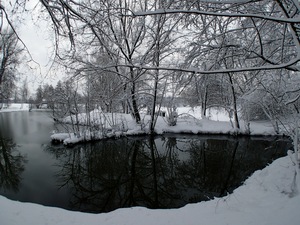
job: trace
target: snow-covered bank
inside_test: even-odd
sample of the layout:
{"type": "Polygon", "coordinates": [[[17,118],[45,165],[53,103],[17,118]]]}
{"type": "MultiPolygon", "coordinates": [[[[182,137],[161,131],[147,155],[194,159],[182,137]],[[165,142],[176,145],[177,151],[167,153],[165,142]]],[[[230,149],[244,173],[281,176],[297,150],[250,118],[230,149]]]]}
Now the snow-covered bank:
{"type": "MultiPolygon", "coordinates": [[[[29,111],[30,105],[31,104],[25,103],[13,103],[8,105],[4,103],[0,111],[1,112],[5,112],[22,111],[29,111]]],[[[0,104],[2,104],[1,102],[0,104]]]]}
{"type": "MultiPolygon", "coordinates": [[[[59,132],[50,136],[53,141],[58,141],[62,142],[66,145],[95,140],[99,140],[107,138],[117,138],[123,136],[128,136],[145,134],[149,133],[148,127],[151,119],[149,115],[143,115],[142,124],[136,124],[132,117],[128,114],[114,113],[115,114],[101,112],[97,110],[93,110],[89,116],[90,122],[88,122],[98,129],[92,131],[84,127],[79,131],[77,131],[75,135],[74,132],[64,133],[59,132]]],[[[210,134],[238,134],[249,134],[249,131],[243,121],[241,121],[241,127],[238,131],[234,129],[229,119],[225,121],[225,117],[222,113],[217,116],[224,121],[218,121],[205,118],[206,119],[201,119],[199,110],[191,110],[191,108],[184,107],[178,108],[179,114],[176,126],[169,126],[165,117],[159,116],[155,128],[155,133],[158,134],[171,133],[210,134]]],[[[272,126],[269,122],[250,122],[250,134],[253,135],[277,135],[276,134],[272,126]]],[[[69,116],[63,119],[62,122],[67,123],[76,123],[82,125],[88,124],[85,112],[77,115],[69,116]]],[[[213,114],[214,118],[216,119],[216,113],[213,114]]]]}
{"type": "Polygon", "coordinates": [[[300,209],[299,180],[299,168],[296,182],[295,180],[297,167],[291,159],[294,156],[290,155],[276,160],[271,164],[262,170],[255,172],[251,177],[246,180],[245,184],[238,188],[231,194],[222,198],[217,198],[211,201],[191,204],[179,209],[163,210],[152,210],[140,207],[136,207],[124,209],[119,209],[110,213],[96,214],[73,212],[57,208],[52,208],[30,203],[21,203],[16,201],[12,201],[0,196],[0,224],[7,225],[28,225],[37,224],[42,225],[46,224],[65,225],[87,224],[115,225],[124,224],[133,225],[137,224],[174,225],[180,225],[184,224],[193,225],[205,224],[216,225],[242,225],[254,224],[265,225],[280,225],[284,224],[291,225],[296,225],[300,224],[299,209],[300,209]]]}

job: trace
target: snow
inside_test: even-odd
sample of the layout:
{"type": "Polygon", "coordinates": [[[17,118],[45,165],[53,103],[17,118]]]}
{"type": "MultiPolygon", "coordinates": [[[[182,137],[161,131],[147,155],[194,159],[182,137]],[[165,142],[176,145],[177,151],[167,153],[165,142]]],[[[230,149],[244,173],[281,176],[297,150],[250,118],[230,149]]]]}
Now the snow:
{"type": "MultiPolygon", "coordinates": [[[[44,225],[48,224],[63,225],[89,224],[114,225],[137,225],[142,224],[146,225],[150,224],[161,225],[180,225],[184,224],[193,225],[205,224],[214,225],[249,225],[253,224],[266,225],[280,225],[284,224],[293,225],[300,225],[299,211],[300,207],[300,196],[299,192],[300,184],[300,178],[299,163],[295,159],[295,155],[290,150],[288,155],[276,160],[265,168],[256,172],[246,180],[244,184],[226,196],[221,198],[216,198],[210,201],[190,204],[178,209],[158,209],[154,210],[141,207],[136,207],[119,209],[109,213],[95,214],[76,212],[53,207],[48,207],[31,203],[24,203],[10,200],[0,195],[0,225],[30,225],[35,224],[44,225]]],[[[177,122],[177,126],[171,127],[167,126],[166,121],[160,116],[156,128],[158,133],[163,132],[191,132],[196,133],[208,131],[212,133],[226,133],[232,131],[232,127],[229,121],[215,121],[207,119],[200,119],[195,115],[187,116],[183,112],[177,122]]],[[[143,131],[133,122],[129,115],[115,115],[114,123],[110,122],[112,130],[111,133],[117,136],[136,134],[143,131]],[[120,117],[124,127],[124,131],[113,131],[114,126],[118,123],[120,117]]],[[[251,134],[274,134],[273,128],[268,123],[262,122],[251,123],[251,134]]],[[[58,139],[64,140],[71,137],[72,141],[79,137],[74,134],[61,134],[52,134],[58,139]]],[[[106,121],[112,120],[107,114],[106,121]]],[[[147,121],[147,116],[145,116],[143,121],[147,121]]],[[[81,119],[85,116],[81,114],[81,119]]]]}
{"type": "Polygon", "coordinates": [[[299,184],[299,169],[293,162],[293,154],[287,156],[276,160],[271,164],[262,170],[256,172],[244,182],[246,183],[238,188],[233,193],[221,198],[216,198],[210,201],[187,205],[183,208],[164,210],[166,209],[153,210],[141,207],[135,207],[116,210],[110,213],[94,214],[68,211],[63,209],[55,208],[29,203],[22,203],[15,201],[8,200],[7,198],[0,196],[0,224],[7,225],[28,225],[37,224],[42,225],[51,224],[60,225],[58,224],[68,225],[85,224],[117,225],[121,224],[126,225],[144,224],[167,225],[180,225],[184,224],[195,225],[203,224],[218,225],[228,224],[233,225],[248,225],[253,224],[280,225],[284,224],[293,225],[300,225],[300,218],[298,214],[300,206],[300,196],[298,192],[299,184]],[[298,171],[297,183],[294,181],[296,170],[298,171]]]}
{"type": "Polygon", "coordinates": [[[14,103],[7,105],[8,104],[4,104],[2,108],[1,110],[0,108],[0,112],[5,112],[20,111],[29,111],[30,105],[27,103],[14,103]]]}
{"type": "MultiPolygon", "coordinates": [[[[97,127],[97,130],[91,131],[85,127],[81,128],[79,126],[79,131],[67,133],[56,133],[50,136],[52,140],[62,142],[66,145],[74,144],[87,141],[95,140],[99,140],[107,138],[118,138],[122,136],[142,135],[149,133],[150,116],[148,115],[142,114],[142,124],[136,124],[132,117],[128,114],[114,113],[104,113],[99,110],[94,110],[90,112],[90,116],[92,125],[97,127]]],[[[210,113],[208,118],[201,119],[201,111],[199,107],[193,108],[179,107],[177,108],[178,116],[176,126],[169,126],[165,117],[159,116],[155,128],[155,133],[159,134],[170,133],[180,133],[203,134],[236,134],[236,132],[243,134],[247,134],[246,126],[243,121],[240,122],[241,126],[241,130],[234,129],[225,112],[213,110],[210,113]]],[[[255,122],[251,121],[250,126],[250,133],[253,135],[277,135],[269,122],[255,122]]],[[[80,113],[80,114],[69,116],[63,119],[62,122],[69,123],[75,122],[81,125],[87,125],[87,117],[86,113],[80,113]]]]}

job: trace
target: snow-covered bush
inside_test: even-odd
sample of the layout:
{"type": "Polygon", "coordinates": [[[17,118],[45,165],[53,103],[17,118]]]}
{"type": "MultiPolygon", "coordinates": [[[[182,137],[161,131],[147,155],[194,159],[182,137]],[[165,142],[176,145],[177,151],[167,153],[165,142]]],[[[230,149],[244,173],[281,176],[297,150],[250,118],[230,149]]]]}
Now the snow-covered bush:
{"type": "Polygon", "coordinates": [[[168,125],[171,126],[175,126],[177,123],[177,119],[178,115],[177,111],[176,106],[172,106],[174,107],[167,107],[167,112],[168,112],[166,117],[168,125]]]}
{"type": "Polygon", "coordinates": [[[273,126],[274,130],[278,133],[280,132],[280,128],[288,126],[294,127],[295,120],[290,118],[295,118],[299,117],[300,97],[300,89],[294,84],[299,84],[300,80],[296,76],[292,78],[286,74],[277,74],[274,76],[270,75],[259,80],[259,82],[250,89],[242,96],[241,107],[242,118],[247,122],[253,120],[270,120],[273,126]]]}

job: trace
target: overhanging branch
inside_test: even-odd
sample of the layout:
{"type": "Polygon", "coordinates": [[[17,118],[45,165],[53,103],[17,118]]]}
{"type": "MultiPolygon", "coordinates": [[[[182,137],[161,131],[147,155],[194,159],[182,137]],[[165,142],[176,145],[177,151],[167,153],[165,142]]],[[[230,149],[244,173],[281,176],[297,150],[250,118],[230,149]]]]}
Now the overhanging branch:
{"type": "Polygon", "coordinates": [[[292,18],[282,18],[264,15],[256,14],[252,14],[244,13],[246,14],[241,13],[221,12],[211,12],[199,10],[193,10],[173,9],[157,9],[159,10],[152,11],[138,12],[134,12],[133,11],[131,15],[125,15],[128,16],[138,17],[141,16],[148,16],[164,14],[194,14],[211,16],[226,17],[234,17],[255,18],[262,19],[281,23],[289,23],[293,24],[296,23],[300,23],[300,17],[292,18]]]}
{"type": "MultiPolygon", "coordinates": [[[[297,62],[300,62],[300,57],[297,58],[286,63],[281,64],[277,65],[268,65],[256,67],[235,68],[229,69],[209,70],[211,71],[200,70],[197,68],[190,68],[170,67],[158,67],[142,65],[125,64],[121,64],[105,67],[106,70],[110,67],[126,67],[145,70],[157,70],[166,71],[181,72],[192,73],[208,75],[211,74],[220,74],[229,73],[248,72],[253,71],[272,70],[285,69],[289,69],[293,66],[295,72],[296,71],[300,71],[300,67],[298,66],[294,66],[297,62]]],[[[100,68],[103,69],[105,68],[100,68]]]]}

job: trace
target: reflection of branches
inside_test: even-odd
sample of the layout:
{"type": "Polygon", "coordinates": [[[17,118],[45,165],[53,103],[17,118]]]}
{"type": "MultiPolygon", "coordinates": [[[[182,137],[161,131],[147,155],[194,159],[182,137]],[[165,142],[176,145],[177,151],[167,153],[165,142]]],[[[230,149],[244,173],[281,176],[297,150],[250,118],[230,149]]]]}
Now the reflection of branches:
{"type": "MultiPolygon", "coordinates": [[[[269,150],[263,151],[270,142],[266,141],[245,139],[215,138],[188,136],[184,138],[165,137],[163,142],[153,137],[145,138],[137,137],[103,141],[84,145],[79,145],[69,149],[52,146],[52,150],[47,149],[61,160],[60,171],[57,175],[61,186],[62,187],[71,189],[73,196],[71,200],[72,209],[94,212],[107,212],[120,207],[141,206],[156,208],[180,207],[190,202],[197,202],[217,196],[222,192],[231,191],[236,187],[259,166],[265,165],[266,153],[271,154],[273,150],[268,153],[269,150]]],[[[277,147],[284,151],[284,146],[277,147]]]]}
{"type": "Polygon", "coordinates": [[[6,189],[11,189],[15,191],[18,191],[19,186],[21,179],[21,174],[24,170],[24,164],[26,161],[24,157],[18,152],[16,155],[14,151],[15,150],[16,144],[11,141],[6,139],[0,138],[0,187],[6,189]]]}
{"type": "Polygon", "coordinates": [[[226,179],[222,188],[220,192],[220,196],[223,196],[225,193],[225,191],[229,191],[228,189],[230,178],[231,177],[233,168],[236,155],[237,149],[238,151],[239,141],[236,141],[234,145],[231,161],[229,168],[228,175],[227,173],[226,179]]]}
{"type": "Polygon", "coordinates": [[[150,146],[151,158],[153,160],[151,160],[153,175],[153,186],[155,199],[154,202],[154,207],[158,207],[159,206],[158,195],[158,178],[157,174],[156,161],[155,152],[157,152],[157,150],[155,142],[153,137],[150,137],[149,142],[150,146]]]}
{"type": "Polygon", "coordinates": [[[127,162],[128,162],[129,153],[125,147],[124,152],[120,152],[120,147],[125,145],[119,142],[109,141],[104,141],[99,143],[83,145],[79,145],[72,149],[67,149],[64,153],[61,158],[62,163],[60,172],[56,175],[59,177],[61,189],[63,187],[72,188],[73,197],[70,203],[73,209],[78,209],[92,212],[109,211],[114,209],[123,204],[126,199],[124,197],[124,193],[127,193],[125,184],[129,181],[128,171],[129,171],[127,162]]]}
{"type": "Polygon", "coordinates": [[[50,153],[54,155],[56,159],[63,157],[66,153],[66,149],[63,145],[59,145],[51,144],[50,145],[46,145],[44,148],[45,151],[50,153]]]}
{"type": "Polygon", "coordinates": [[[170,170],[170,172],[174,177],[176,173],[175,166],[177,161],[178,163],[178,154],[176,154],[176,150],[180,149],[177,146],[177,139],[172,137],[162,139],[164,140],[163,145],[166,151],[165,150],[166,159],[166,163],[168,163],[168,167],[170,170]]]}

